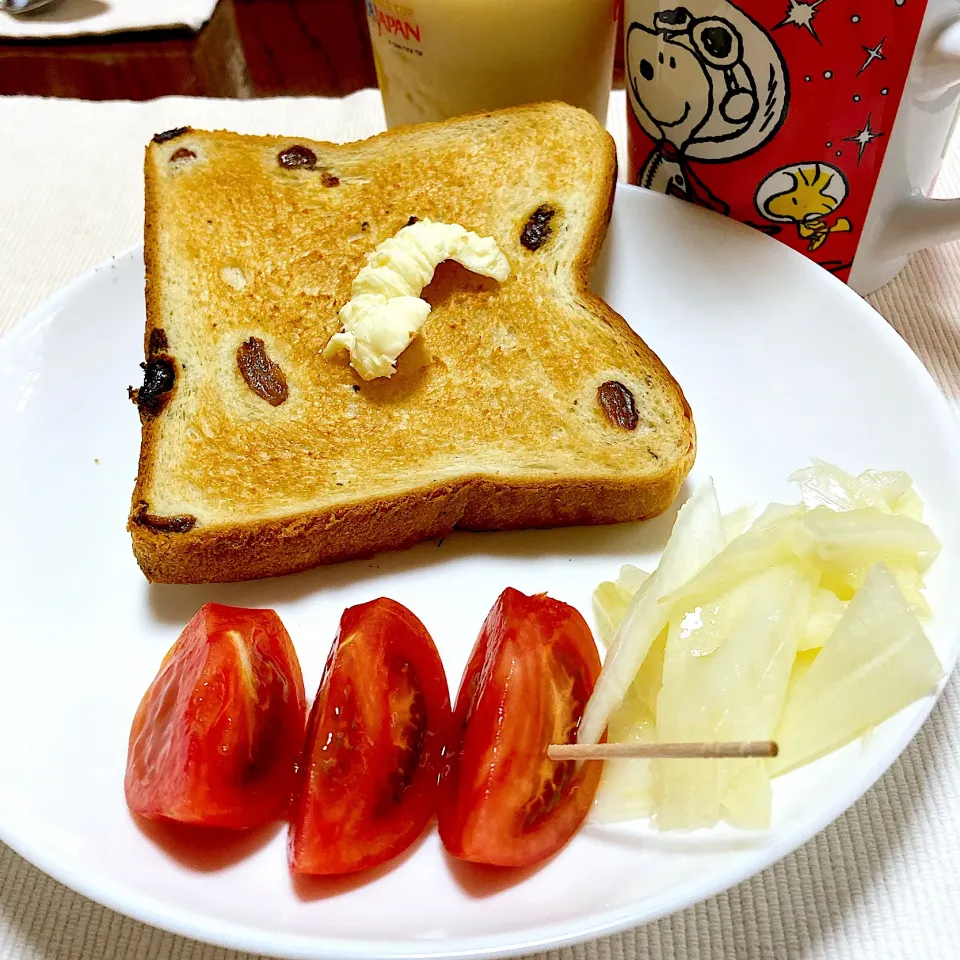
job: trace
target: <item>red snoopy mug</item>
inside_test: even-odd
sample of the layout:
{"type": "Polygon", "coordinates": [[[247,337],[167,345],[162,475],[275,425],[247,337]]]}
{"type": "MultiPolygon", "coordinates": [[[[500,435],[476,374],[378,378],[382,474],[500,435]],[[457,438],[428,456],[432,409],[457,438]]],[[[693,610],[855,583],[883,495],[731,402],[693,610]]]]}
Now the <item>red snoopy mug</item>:
{"type": "Polygon", "coordinates": [[[730,216],[790,245],[865,294],[891,279],[915,250],[960,236],[960,201],[929,199],[955,119],[960,91],[960,19],[956,0],[649,0],[626,0],[624,16],[625,81],[628,106],[628,177],[631,182],[730,216]]]}

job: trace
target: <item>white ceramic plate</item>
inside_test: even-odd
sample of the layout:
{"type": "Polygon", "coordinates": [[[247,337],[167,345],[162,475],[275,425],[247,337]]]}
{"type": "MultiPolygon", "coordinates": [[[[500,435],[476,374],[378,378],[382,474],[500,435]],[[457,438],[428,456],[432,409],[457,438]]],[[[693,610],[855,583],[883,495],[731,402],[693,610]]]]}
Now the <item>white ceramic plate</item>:
{"type": "MultiPolygon", "coordinates": [[[[297,645],[309,691],[314,690],[343,607],[386,594],[412,607],[435,636],[454,688],[481,623],[496,597],[507,584],[528,592],[547,590],[590,614],[590,589],[628,560],[652,566],[669,530],[673,514],[644,525],[515,534],[457,535],[398,554],[255,584],[197,587],[147,586],[132,557],[125,522],[137,458],[140,425],[124,389],[138,379],[143,323],[141,258],[138,250],[103,266],[36,311],[0,344],[0,707],[0,838],[51,875],[112,908],[185,935],[257,952],[294,957],[353,958],[471,957],[517,954],[582,940],[651,920],[733,885],[795,848],[848,807],[898,756],[933,705],[930,697],[879,728],[870,739],[776,782],[774,828],[765,836],[738,835],[728,829],[659,837],[644,825],[585,828],[561,854],[536,871],[497,878],[464,869],[445,857],[434,831],[397,863],[368,878],[295,890],[287,874],[281,829],[261,833],[241,857],[174,855],[156,845],[133,824],[124,805],[122,785],[129,720],[164,653],[202,601],[276,607],[297,645]]],[[[695,477],[714,475],[723,508],[797,496],[785,477],[815,455],[857,471],[867,467],[907,469],[917,481],[944,549],[930,573],[931,637],[946,668],[953,666],[960,637],[960,518],[960,446],[952,413],[920,363],[882,318],[834,278],[780,244],[718,217],[652,193],[621,187],[597,288],[637,329],[677,376],[695,411],[700,443],[695,477]]]]}

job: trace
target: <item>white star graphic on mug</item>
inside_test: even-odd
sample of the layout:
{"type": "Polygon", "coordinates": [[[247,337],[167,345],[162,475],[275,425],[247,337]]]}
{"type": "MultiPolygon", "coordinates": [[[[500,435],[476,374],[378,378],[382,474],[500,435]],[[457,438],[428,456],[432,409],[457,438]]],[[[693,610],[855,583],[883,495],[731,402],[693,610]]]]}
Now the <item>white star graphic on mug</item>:
{"type": "Polygon", "coordinates": [[[865,126],[853,136],[842,138],[847,142],[855,142],[858,146],[858,154],[857,161],[858,167],[865,149],[873,140],[883,136],[882,132],[875,131],[871,127],[872,114],[869,114],[865,126]]]}
{"type": "Polygon", "coordinates": [[[873,48],[863,46],[862,48],[867,54],[867,58],[856,75],[860,76],[869,65],[875,60],[887,60],[881,51],[884,44],[887,38],[885,37],[873,48]]]}
{"type": "Polygon", "coordinates": [[[788,0],[789,6],[785,18],[774,29],[792,24],[809,31],[818,43],[821,42],[813,25],[813,21],[817,7],[825,0],[788,0]]]}

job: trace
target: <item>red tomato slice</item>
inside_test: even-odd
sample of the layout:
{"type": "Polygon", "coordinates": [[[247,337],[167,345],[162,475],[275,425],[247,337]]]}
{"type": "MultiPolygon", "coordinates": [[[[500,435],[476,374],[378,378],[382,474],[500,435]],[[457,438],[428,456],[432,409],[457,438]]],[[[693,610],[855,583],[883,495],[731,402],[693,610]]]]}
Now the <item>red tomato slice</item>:
{"type": "Polygon", "coordinates": [[[602,764],[550,761],[546,754],[548,744],[573,742],[584,708],[602,668],[589,626],[574,608],[544,595],[527,596],[509,587],[500,597],[487,618],[467,666],[458,692],[454,720],[456,737],[441,784],[439,812],[440,836],[447,850],[456,857],[476,863],[514,867],[532,865],[552,855],[572,837],[588,813],[599,782],[602,764]]]}
{"type": "Polygon", "coordinates": [[[306,701],[300,666],[289,636],[275,611],[206,604],[193,617],[165,658],[136,713],[130,734],[125,782],[126,801],[133,812],[149,819],[166,819],[187,824],[239,829],[259,827],[284,815],[295,787],[296,762],[303,742],[306,714],[306,701]]]}
{"type": "Polygon", "coordinates": [[[407,608],[391,600],[382,598],[345,610],[310,716],[302,770],[303,779],[291,824],[288,846],[290,870],[296,874],[327,875],[351,872],[379,865],[399,854],[419,836],[436,811],[436,795],[443,748],[450,733],[451,711],[447,681],[437,649],[425,627],[407,608]]]}

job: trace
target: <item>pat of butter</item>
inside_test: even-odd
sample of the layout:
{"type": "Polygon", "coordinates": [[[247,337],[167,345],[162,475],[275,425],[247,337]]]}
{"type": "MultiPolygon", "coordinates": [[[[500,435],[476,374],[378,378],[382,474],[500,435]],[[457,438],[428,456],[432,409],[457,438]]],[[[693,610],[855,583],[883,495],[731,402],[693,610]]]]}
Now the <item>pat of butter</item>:
{"type": "Polygon", "coordinates": [[[446,224],[422,220],[402,228],[397,234],[380,244],[368,257],[367,265],[360,270],[352,285],[351,298],[338,312],[342,330],[332,337],[323,351],[324,357],[330,358],[346,350],[350,353],[350,364],[364,380],[393,376],[397,359],[417,335],[429,315],[431,306],[419,296],[441,262],[451,258],[472,272],[504,282],[510,274],[509,263],[492,238],[485,238],[456,224],[446,224]]]}

